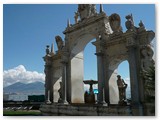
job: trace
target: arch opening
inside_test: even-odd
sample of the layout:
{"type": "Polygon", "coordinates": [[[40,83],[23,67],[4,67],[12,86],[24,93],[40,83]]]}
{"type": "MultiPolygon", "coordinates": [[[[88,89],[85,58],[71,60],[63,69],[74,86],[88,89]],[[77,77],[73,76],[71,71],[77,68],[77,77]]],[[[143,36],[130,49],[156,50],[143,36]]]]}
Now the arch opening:
{"type": "Polygon", "coordinates": [[[117,75],[120,75],[121,77],[121,79],[123,79],[127,85],[126,92],[126,99],[130,99],[131,95],[130,84],[129,66],[129,64],[125,57],[124,58],[118,59],[114,59],[110,64],[109,70],[110,70],[109,86],[110,99],[110,103],[113,104],[118,104],[119,100],[119,91],[117,83],[117,75]]]}
{"type": "MultiPolygon", "coordinates": [[[[84,103],[84,82],[83,84],[84,76],[84,50],[85,48],[88,44],[90,42],[94,39],[94,36],[90,34],[86,34],[82,36],[75,41],[73,45],[74,45],[72,50],[71,53],[70,60],[71,58],[70,64],[71,74],[70,78],[71,82],[71,102],[74,103],[84,103]]],[[[92,46],[94,47],[93,44],[92,46]]]]}
{"type": "MultiPolygon", "coordinates": [[[[97,58],[95,54],[96,52],[96,47],[91,43],[97,40],[95,39],[91,40],[85,47],[84,52],[84,81],[88,80],[92,80],[97,81],[97,58]]],[[[93,84],[93,91],[95,95],[95,101],[97,100],[97,96],[98,92],[96,91],[98,91],[97,87],[98,89],[98,84],[93,84]]],[[[90,85],[88,85],[84,84],[84,91],[88,93],[89,93],[90,85]]]]}
{"type": "Polygon", "coordinates": [[[125,61],[121,62],[118,67],[118,74],[121,75],[121,78],[124,79],[125,83],[127,84],[126,93],[126,99],[131,99],[131,92],[130,79],[129,65],[128,61],[126,59],[125,61]]]}

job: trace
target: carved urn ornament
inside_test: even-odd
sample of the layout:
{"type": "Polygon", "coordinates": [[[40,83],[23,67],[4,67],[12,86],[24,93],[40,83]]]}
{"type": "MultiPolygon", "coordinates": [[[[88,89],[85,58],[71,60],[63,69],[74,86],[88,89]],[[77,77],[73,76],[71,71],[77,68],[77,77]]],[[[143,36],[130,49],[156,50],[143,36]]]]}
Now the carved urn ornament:
{"type": "Polygon", "coordinates": [[[49,45],[47,45],[46,48],[46,55],[48,55],[50,53],[49,49],[49,45]]]}
{"type": "Polygon", "coordinates": [[[109,17],[109,21],[111,28],[113,32],[117,32],[121,31],[121,20],[119,15],[115,13],[110,16],[109,17]]]}

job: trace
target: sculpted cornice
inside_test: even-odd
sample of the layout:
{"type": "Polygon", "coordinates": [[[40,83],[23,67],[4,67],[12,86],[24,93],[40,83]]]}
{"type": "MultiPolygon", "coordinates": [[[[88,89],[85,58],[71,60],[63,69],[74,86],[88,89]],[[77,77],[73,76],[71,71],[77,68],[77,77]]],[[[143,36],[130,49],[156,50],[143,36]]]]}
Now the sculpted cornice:
{"type": "Polygon", "coordinates": [[[97,16],[93,16],[89,18],[79,22],[80,23],[75,24],[70,27],[67,27],[65,31],[63,32],[64,34],[69,33],[70,33],[77,30],[85,27],[93,24],[96,23],[101,20],[106,19],[108,18],[105,13],[101,13],[103,14],[98,14],[97,16]]]}

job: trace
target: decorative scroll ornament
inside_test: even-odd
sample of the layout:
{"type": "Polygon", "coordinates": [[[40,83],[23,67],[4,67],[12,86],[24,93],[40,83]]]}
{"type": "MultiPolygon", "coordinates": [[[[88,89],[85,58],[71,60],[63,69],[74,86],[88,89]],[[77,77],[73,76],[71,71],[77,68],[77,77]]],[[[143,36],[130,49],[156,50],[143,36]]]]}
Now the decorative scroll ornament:
{"type": "Polygon", "coordinates": [[[62,38],[59,36],[57,36],[55,37],[58,49],[58,50],[62,50],[63,46],[64,47],[62,38]]]}
{"type": "Polygon", "coordinates": [[[110,16],[109,17],[109,21],[111,28],[113,32],[118,32],[122,31],[121,24],[121,20],[119,15],[115,13],[110,16]]]}

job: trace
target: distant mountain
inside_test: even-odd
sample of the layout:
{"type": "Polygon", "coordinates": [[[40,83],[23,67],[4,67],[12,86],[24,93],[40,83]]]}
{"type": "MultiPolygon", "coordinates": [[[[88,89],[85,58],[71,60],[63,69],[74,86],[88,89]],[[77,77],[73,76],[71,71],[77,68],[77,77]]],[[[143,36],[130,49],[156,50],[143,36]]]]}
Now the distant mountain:
{"type": "Polygon", "coordinates": [[[15,83],[9,86],[3,88],[3,92],[6,93],[15,93],[30,94],[44,94],[45,88],[44,87],[44,83],[40,82],[35,82],[27,84],[21,83],[22,82],[18,82],[16,83],[15,83]]]}

